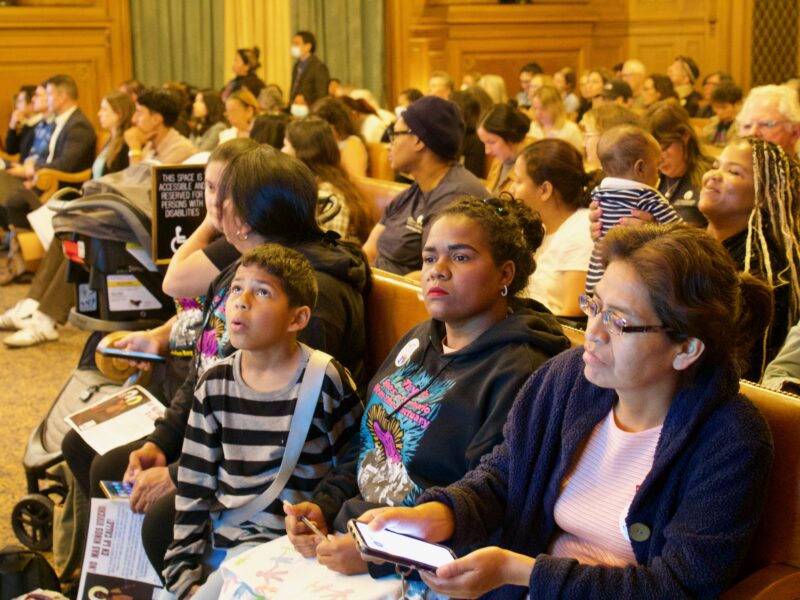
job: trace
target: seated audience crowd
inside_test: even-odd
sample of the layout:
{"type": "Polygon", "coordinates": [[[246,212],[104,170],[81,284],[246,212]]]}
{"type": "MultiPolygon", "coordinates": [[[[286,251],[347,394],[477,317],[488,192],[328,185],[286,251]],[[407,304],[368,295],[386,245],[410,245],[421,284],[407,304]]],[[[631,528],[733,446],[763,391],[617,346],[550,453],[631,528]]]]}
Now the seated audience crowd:
{"type": "MultiPolygon", "coordinates": [[[[459,556],[450,564],[404,578],[408,593],[426,597],[716,597],[736,583],[760,517],[774,454],[767,422],[738,390],[741,378],[800,392],[800,104],[795,88],[769,84],[744,92],[726,72],[703,73],[692,58],[681,55],[655,72],[635,59],[578,73],[569,65],[547,74],[535,61],[522,66],[511,90],[499,74],[466,72],[459,87],[446,71],[431,72],[426,92],[405,88],[388,111],[371,92],[331,78],[309,31],[292,36],[294,65],[289,93],[259,78],[260,48],[239,48],[231,66],[234,76],[220,91],[174,82],[151,88],[132,79],[103,97],[97,115],[103,142],[79,107],[79,87],[67,74],[22,87],[15,98],[0,168],[0,226],[8,259],[0,265],[0,285],[17,281],[26,273],[17,237],[31,228],[27,215],[42,204],[36,174],[47,168],[105,181],[159,165],[205,164],[205,217],[177,249],[163,275],[163,292],[176,300],[177,314],[158,327],[122,334],[116,348],[164,355],[168,366],[156,369],[147,388],[168,407],[149,436],[98,455],[76,430],[66,433],[61,447],[80,494],[102,498],[101,480],[123,480],[134,484],[129,506],[144,515],[141,544],[164,584],[163,598],[216,599],[225,584],[221,562],[285,534],[300,554],[337,573],[392,577],[395,567],[368,562],[347,529],[351,519],[447,545],[459,556]],[[375,273],[385,272],[417,289],[429,317],[402,335],[387,356],[372,356],[373,333],[364,325],[375,273]],[[378,210],[365,183],[382,146],[396,181],[411,183],[378,210]],[[290,477],[280,471],[310,389],[310,425],[290,477]],[[583,345],[571,348],[561,323],[585,328],[583,345]]],[[[23,299],[0,314],[7,347],[25,347],[56,341],[77,298],[64,251],[57,241],[48,247],[23,299]]]]}

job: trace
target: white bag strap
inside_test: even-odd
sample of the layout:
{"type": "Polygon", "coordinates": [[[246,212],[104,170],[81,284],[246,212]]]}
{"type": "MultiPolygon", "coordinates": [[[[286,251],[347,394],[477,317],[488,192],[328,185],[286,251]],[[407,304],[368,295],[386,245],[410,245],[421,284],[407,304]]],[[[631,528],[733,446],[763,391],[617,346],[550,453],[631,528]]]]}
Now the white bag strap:
{"type": "Polygon", "coordinates": [[[317,349],[310,354],[299,392],[294,414],[291,421],[288,438],[278,474],[268,488],[261,494],[243,506],[221,512],[218,523],[228,526],[238,526],[264,510],[277,498],[288,482],[298,461],[309,431],[318,399],[320,395],[326,369],[333,357],[317,349]]]}

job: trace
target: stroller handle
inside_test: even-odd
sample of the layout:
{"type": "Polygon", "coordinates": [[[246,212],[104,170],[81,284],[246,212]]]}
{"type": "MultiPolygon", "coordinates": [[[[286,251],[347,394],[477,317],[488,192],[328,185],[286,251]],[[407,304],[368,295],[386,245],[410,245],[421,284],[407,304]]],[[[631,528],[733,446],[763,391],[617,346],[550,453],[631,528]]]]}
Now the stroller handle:
{"type": "Polygon", "coordinates": [[[65,206],[53,209],[60,214],[68,214],[75,211],[96,209],[111,210],[117,213],[125,222],[141,245],[146,248],[150,247],[152,238],[149,229],[145,224],[146,216],[124,196],[112,193],[105,192],[92,195],[91,197],[72,200],[65,206]]]}

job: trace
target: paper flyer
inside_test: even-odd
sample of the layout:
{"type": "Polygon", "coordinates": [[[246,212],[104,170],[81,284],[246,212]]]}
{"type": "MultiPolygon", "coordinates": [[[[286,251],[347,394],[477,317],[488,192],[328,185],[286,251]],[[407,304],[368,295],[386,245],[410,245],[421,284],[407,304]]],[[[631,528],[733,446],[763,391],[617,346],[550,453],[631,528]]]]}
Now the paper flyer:
{"type": "Polygon", "coordinates": [[[127,503],[110,500],[93,498],[91,502],[91,512],[88,536],[77,600],[157,600],[161,587],[161,581],[146,556],[141,540],[141,530],[144,514],[134,514],[127,503]]]}
{"type": "Polygon", "coordinates": [[[64,419],[98,454],[102,455],[110,450],[142,438],[153,431],[155,420],[164,413],[165,407],[157,399],[141,386],[135,385],[116,392],[101,399],[89,407],[75,412],[64,419]]]}
{"type": "Polygon", "coordinates": [[[264,543],[226,561],[221,566],[224,584],[220,600],[294,600],[310,598],[321,600],[398,600],[402,595],[399,579],[392,577],[374,580],[369,574],[346,576],[327,569],[314,558],[305,558],[294,549],[286,535],[270,542],[264,543]]]}

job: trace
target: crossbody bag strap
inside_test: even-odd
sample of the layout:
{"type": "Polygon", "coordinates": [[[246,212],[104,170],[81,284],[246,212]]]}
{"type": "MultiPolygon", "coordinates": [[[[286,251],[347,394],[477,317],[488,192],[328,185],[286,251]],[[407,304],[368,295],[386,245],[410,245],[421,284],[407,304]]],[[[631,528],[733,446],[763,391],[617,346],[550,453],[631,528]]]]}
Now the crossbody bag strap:
{"type": "Polygon", "coordinates": [[[306,440],[321,391],[326,369],[333,357],[316,349],[310,354],[301,384],[295,409],[291,422],[288,438],[278,474],[268,488],[261,494],[242,507],[221,512],[218,523],[228,526],[238,526],[264,510],[277,498],[286,485],[297,463],[306,440]]]}

